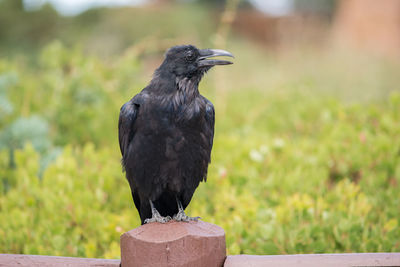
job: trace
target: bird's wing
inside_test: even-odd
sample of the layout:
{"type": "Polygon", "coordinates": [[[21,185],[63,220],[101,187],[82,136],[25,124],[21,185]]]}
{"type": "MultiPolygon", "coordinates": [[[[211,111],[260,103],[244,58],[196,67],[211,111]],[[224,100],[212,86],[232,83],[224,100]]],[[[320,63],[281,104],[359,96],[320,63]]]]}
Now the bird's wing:
{"type": "Polygon", "coordinates": [[[126,153],[128,152],[128,148],[131,141],[133,137],[133,126],[137,117],[139,106],[139,105],[135,103],[132,99],[121,107],[118,126],[119,132],[119,143],[122,156],[124,159],[126,153]]]}
{"type": "Polygon", "coordinates": [[[209,140],[209,154],[211,154],[211,150],[213,145],[214,132],[215,120],[215,112],[213,104],[208,100],[209,99],[204,98],[206,101],[206,110],[205,117],[207,126],[206,129],[206,134],[209,140]]]}
{"type": "MultiPolygon", "coordinates": [[[[121,107],[118,126],[119,132],[119,143],[122,156],[122,164],[124,169],[126,169],[126,159],[128,156],[129,150],[129,146],[131,142],[134,137],[134,125],[136,120],[138,116],[140,105],[143,104],[144,98],[143,94],[138,94],[128,102],[121,107]]],[[[131,188],[132,196],[136,207],[142,217],[140,213],[141,209],[141,201],[136,189],[132,186],[132,178],[127,174],[127,178],[130,184],[131,188]]]]}

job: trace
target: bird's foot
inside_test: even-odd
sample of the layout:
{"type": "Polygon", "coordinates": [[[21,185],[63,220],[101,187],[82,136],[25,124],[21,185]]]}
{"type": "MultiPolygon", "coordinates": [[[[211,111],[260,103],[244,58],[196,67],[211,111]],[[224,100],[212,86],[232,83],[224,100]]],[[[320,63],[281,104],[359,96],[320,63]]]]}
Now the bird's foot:
{"type": "Polygon", "coordinates": [[[153,214],[152,218],[147,219],[146,218],[144,222],[145,224],[150,223],[157,222],[162,223],[166,223],[173,219],[169,216],[164,217],[162,216],[158,213],[157,214],[153,214]]]}
{"type": "Polygon", "coordinates": [[[188,222],[191,221],[199,221],[197,220],[202,218],[197,216],[195,217],[191,217],[187,216],[183,210],[180,210],[177,214],[173,216],[173,220],[178,221],[188,222]]]}

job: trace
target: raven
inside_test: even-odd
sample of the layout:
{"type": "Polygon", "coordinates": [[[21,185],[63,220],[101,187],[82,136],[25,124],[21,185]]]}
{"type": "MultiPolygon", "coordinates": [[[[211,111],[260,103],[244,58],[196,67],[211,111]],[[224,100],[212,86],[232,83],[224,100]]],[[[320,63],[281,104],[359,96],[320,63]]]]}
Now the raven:
{"type": "Polygon", "coordinates": [[[119,141],[122,158],[122,164],[131,189],[133,200],[141,219],[141,223],[158,222],[165,223],[172,219],[179,221],[195,221],[200,217],[189,217],[184,212],[200,182],[206,179],[208,166],[213,143],[215,116],[213,104],[199,93],[198,86],[201,79],[206,72],[215,65],[227,65],[233,63],[225,60],[211,59],[217,56],[226,56],[233,57],[232,53],[217,49],[198,49],[192,45],[173,46],[166,52],[164,60],[155,72],[149,85],[121,107],[118,126],[119,130],[119,141]]]}

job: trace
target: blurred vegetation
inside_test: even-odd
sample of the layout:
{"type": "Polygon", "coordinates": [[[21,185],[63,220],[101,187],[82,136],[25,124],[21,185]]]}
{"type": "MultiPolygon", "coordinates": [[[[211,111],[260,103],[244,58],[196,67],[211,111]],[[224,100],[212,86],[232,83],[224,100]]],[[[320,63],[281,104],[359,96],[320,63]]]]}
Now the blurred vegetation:
{"type": "MultiPolygon", "coordinates": [[[[400,189],[400,101],[398,64],[369,56],[302,49],[277,55],[269,53],[234,36],[227,43],[227,49],[236,55],[235,64],[229,67],[212,70],[203,81],[200,89],[216,106],[216,133],[208,181],[200,185],[188,209],[189,214],[225,228],[228,253],[265,254],[354,252],[383,252],[400,251],[400,189]],[[226,91],[221,100],[221,85],[226,91]]],[[[0,59],[0,237],[0,252],[32,254],[119,258],[119,235],[141,224],[120,165],[120,155],[117,138],[117,123],[120,106],[145,86],[161,58],[161,50],[172,42],[166,36],[146,36],[145,28],[139,25],[133,35],[126,34],[130,40],[118,55],[106,58],[87,52],[87,48],[72,44],[65,38],[0,59]]],[[[172,18],[184,11],[189,25],[200,25],[192,37],[187,26],[180,33],[191,41],[201,38],[208,45],[213,39],[211,22],[196,24],[207,19],[207,11],[189,6],[164,10],[169,22],[164,25],[168,29],[174,22],[172,18]]],[[[137,10],[138,17],[160,16],[159,11],[147,13],[137,10]]],[[[80,37],[79,29],[70,28],[80,37]]],[[[78,17],[71,20],[80,25],[78,17]]]]}
{"type": "Polygon", "coordinates": [[[294,5],[294,8],[299,11],[305,13],[315,13],[319,14],[323,16],[327,16],[331,17],[333,14],[335,10],[337,2],[337,0],[295,0],[293,1],[294,5]]]}
{"type": "Polygon", "coordinates": [[[86,53],[100,55],[104,57],[112,57],[129,47],[134,43],[141,42],[143,38],[173,39],[183,43],[190,41],[200,44],[206,44],[210,42],[210,37],[216,25],[218,9],[210,13],[210,9],[200,3],[191,3],[184,5],[163,6],[152,5],[146,13],[139,7],[111,8],[113,9],[101,8],[91,9],[75,17],[65,17],[58,15],[51,5],[47,4],[36,10],[29,12],[25,11],[21,0],[0,0],[0,56],[9,57],[23,53],[27,55],[39,53],[42,47],[55,39],[59,40],[67,46],[80,46],[86,53]]]}

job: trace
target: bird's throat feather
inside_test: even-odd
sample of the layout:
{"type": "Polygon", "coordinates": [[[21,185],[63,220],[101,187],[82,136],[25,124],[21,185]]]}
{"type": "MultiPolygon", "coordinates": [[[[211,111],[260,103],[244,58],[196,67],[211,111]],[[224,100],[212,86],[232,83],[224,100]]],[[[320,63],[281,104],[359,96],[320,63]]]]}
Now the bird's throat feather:
{"type": "Polygon", "coordinates": [[[177,78],[176,81],[176,86],[177,90],[175,91],[173,99],[174,104],[173,102],[175,108],[182,108],[182,105],[187,105],[191,103],[195,98],[199,96],[198,86],[199,82],[197,79],[181,78],[183,79],[177,78]]]}

